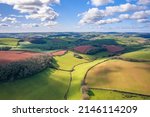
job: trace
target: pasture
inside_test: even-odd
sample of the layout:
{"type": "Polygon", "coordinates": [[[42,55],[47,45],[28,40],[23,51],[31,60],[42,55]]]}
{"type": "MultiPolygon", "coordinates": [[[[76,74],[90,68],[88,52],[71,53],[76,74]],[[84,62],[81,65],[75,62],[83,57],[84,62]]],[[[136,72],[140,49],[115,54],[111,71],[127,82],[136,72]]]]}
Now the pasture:
{"type": "Polygon", "coordinates": [[[97,60],[90,62],[79,65],[75,67],[73,72],[72,73],[72,78],[71,87],[70,87],[68,99],[74,99],[72,100],[80,99],[81,101],[82,97],[82,94],[80,88],[81,90],[81,83],[88,69],[97,64],[105,60],[106,59],[101,59],[97,60]]]}
{"type": "Polygon", "coordinates": [[[122,57],[128,58],[139,59],[144,59],[149,60],[150,58],[150,49],[148,48],[146,49],[144,49],[136,51],[123,54],[122,57]]]}
{"type": "Polygon", "coordinates": [[[12,38],[0,38],[0,45],[7,46],[17,46],[18,42],[18,39],[12,38]]]}
{"type": "Polygon", "coordinates": [[[111,60],[104,63],[98,65],[91,69],[88,73],[86,78],[86,82],[90,87],[95,88],[106,88],[118,90],[131,92],[143,94],[148,95],[150,95],[150,73],[149,75],[150,63],[130,62],[118,60],[111,60]]]}
{"type": "Polygon", "coordinates": [[[70,51],[68,51],[65,55],[61,56],[56,56],[55,58],[57,62],[57,64],[58,64],[60,69],[68,70],[72,70],[73,66],[81,63],[87,62],[87,60],[83,59],[79,59],[75,57],[74,58],[74,53],[70,51]]]}
{"type": "Polygon", "coordinates": [[[143,100],[144,99],[149,100],[150,98],[150,97],[145,96],[141,96],[132,94],[123,93],[112,91],[98,90],[91,90],[93,94],[90,99],[93,100],[143,100]]]}
{"type": "Polygon", "coordinates": [[[5,82],[0,84],[0,99],[1,99],[10,100],[8,99],[15,100],[64,100],[64,95],[68,87],[69,80],[70,76],[69,72],[60,71],[51,69],[46,69],[46,70],[31,77],[25,78],[27,79],[18,80],[11,82],[5,82]]]}

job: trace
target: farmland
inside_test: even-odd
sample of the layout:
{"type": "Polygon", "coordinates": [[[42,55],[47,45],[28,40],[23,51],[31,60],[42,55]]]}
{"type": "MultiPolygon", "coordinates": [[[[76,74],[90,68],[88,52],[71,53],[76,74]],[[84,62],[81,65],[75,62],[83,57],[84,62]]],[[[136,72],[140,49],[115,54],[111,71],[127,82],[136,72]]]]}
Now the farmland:
{"type": "Polygon", "coordinates": [[[90,87],[95,88],[103,88],[122,91],[132,92],[141,94],[150,95],[150,85],[149,87],[150,79],[149,80],[150,76],[148,69],[150,69],[150,64],[148,63],[137,63],[124,61],[118,60],[112,60],[98,65],[88,72],[88,74],[86,78],[86,81],[90,87]],[[145,70],[146,69],[148,70],[145,70]]]}
{"type": "Polygon", "coordinates": [[[60,100],[64,100],[64,96],[68,86],[69,80],[69,73],[61,71],[50,69],[48,69],[31,77],[29,77],[25,79],[19,80],[15,80],[17,81],[11,82],[1,83],[0,88],[0,99],[5,99],[22,100],[44,100],[44,99],[48,100],[52,100],[56,99],[60,100]]]}
{"type": "Polygon", "coordinates": [[[18,39],[12,38],[0,38],[0,45],[9,46],[17,46],[18,42],[18,39]]]}
{"type": "Polygon", "coordinates": [[[37,55],[42,55],[42,53],[35,53],[31,52],[17,51],[0,51],[0,56],[1,54],[0,59],[0,64],[11,63],[9,62],[14,62],[22,60],[28,59],[32,57],[39,56],[37,55]]]}
{"type": "Polygon", "coordinates": [[[139,36],[140,34],[117,33],[113,34],[101,33],[96,33],[41,33],[40,36],[36,33],[30,34],[26,33],[18,34],[4,34],[3,36],[8,38],[0,38],[0,79],[0,99],[28,100],[32,99],[33,100],[39,99],[40,100],[67,100],[83,100],[83,91],[82,89],[83,85],[89,87],[87,94],[91,100],[101,100],[105,99],[112,100],[119,100],[117,99],[126,100],[133,100],[137,99],[141,100],[150,99],[150,75],[149,71],[150,67],[150,62],[148,62],[150,59],[150,39],[139,36]]]}

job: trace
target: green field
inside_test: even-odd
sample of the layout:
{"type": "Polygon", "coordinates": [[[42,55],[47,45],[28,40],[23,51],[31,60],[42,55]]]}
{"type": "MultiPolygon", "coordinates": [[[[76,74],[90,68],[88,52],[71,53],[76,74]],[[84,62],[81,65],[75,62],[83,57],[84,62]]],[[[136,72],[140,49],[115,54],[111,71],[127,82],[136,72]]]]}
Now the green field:
{"type": "Polygon", "coordinates": [[[87,62],[87,60],[83,59],[79,59],[75,57],[74,58],[74,53],[70,51],[69,52],[62,56],[56,56],[55,58],[57,62],[57,64],[58,64],[60,69],[68,70],[72,70],[73,66],[81,63],[87,62]]]}
{"type": "Polygon", "coordinates": [[[18,39],[12,38],[0,38],[0,45],[5,46],[17,46],[18,42],[18,39]]]}
{"type": "Polygon", "coordinates": [[[148,100],[150,99],[150,97],[144,96],[135,95],[133,94],[121,93],[113,91],[109,91],[99,90],[92,90],[92,91],[94,95],[90,97],[92,98],[89,99],[94,100],[141,100],[145,99],[148,100]]]}
{"type": "Polygon", "coordinates": [[[81,83],[88,69],[97,64],[105,60],[103,59],[98,59],[100,60],[95,60],[95,61],[83,64],[80,65],[75,67],[74,69],[75,69],[72,73],[72,78],[73,78],[70,89],[69,94],[69,99],[75,99],[73,100],[77,99],[81,99],[80,100],[82,99],[82,95],[80,90],[81,86],[81,83]]]}
{"type": "Polygon", "coordinates": [[[150,95],[150,73],[149,75],[150,64],[148,63],[130,62],[118,60],[111,60],[104,63],[98,65],[89,71],[87,77],[86,76],[86,81],[90,87],[95,88],[105,88],[118,90],[131,92],[143,94],[148,95],[150,95]]]}
{"type": "Polygon", "coordinates": [[[149,49],[145,49],[132,52],[127,53],[122,55],[122,57],[128,58],[141,59],[145,59],[150,60],[150,49],[148,48],[149,49]]]}
{"type": "Polygon", "coordinates": [[[38,74],[28,78],[20,80],[18,80],[11,82],[1,83],[0,86],[0,99],[5,99],[22,100],[59,100],[64,100],[64,95],[68,87],[69,80],[70,76],[68,72],[61,71],[50,69],[48,69],[40,73],[38,73],[38,74]]]}

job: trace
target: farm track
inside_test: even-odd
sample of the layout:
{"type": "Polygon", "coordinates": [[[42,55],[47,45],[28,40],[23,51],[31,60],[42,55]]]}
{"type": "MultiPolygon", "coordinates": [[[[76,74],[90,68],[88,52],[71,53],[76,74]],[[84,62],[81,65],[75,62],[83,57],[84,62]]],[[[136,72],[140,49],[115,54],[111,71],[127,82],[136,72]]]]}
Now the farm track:
{"type": "Polygon", "coordinates": [[[121,90],[117,90],[109,88],[89,88],[92,90],[100,90],[98,91],[102,90],[107,91],[112,91],[121,93],[130,94],[141,96],[145,96],[150,97],[150,95],[148,95],[137,93],[125,91],[121,90]]]}

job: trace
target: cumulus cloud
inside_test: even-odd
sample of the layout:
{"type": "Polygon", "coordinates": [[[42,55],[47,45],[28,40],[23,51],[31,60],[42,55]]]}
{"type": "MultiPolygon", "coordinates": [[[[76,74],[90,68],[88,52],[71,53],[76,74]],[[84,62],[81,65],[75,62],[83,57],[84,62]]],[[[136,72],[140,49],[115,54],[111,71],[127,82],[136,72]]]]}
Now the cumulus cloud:
{"type": "Polygon", "coordinates": [[[139,0],[138,3],[138,4],[149,5],[150,4],[150,0],[139,0]]]}
{"type": "Polygon", "coordinates": [[[99,25],[108,24],[121,22],[121,20],[117,18],[111,18],[113,19],[100,20],[95,23],[99,25]]]}
{"type": "Polygon", "coordinates": [[[120,13],[119,18],[123,20],[125,19],[129,19],[130,17],[130,15],[128,14],[121,14],[120,13]]]}
{"type": "Polygon", "coordinates": [[[12,8],[20,11],[20,13],[25,13],[29,14],[25,16],[27,17],[25,18],[30,19],[40,19],[42,21],[50,21],[54,20],[58,17],[58,13],[55,12],[53,8],[51,8],[52,4],[59,4],[60,2],[60,0],[0,0],[0,3],[9,4],[7,5],[11,5],[14,7],[12,8]]]}
{"type": "Polygon", "coordinates": [[[126,3],[127,4],[122,4],[118,6],[112,6],[106,7],[106,11],[105,9],[106,14],[110,15],[115,13],[119,13],[133,11],[137,11],[142,10],[147,8],[143,6],[138,6],[134,4],[126,3]]]}
{"type": "Polygon", "coordinates": [[[147,10],[143,11],[136,12],[130,17],[133,19],[144,19],[149,17],[150,15],[150,10],[147,10]]]}
{"type": "Polygon", "coordinates": [[[78,15],[83,17],[82,18],[79,23],[80,24],[86,24],[87,23],[88,24],[96,22],[102,18],[104,17],[104,11],[100,10],[97,8],[92,8],[88,10],[88,11],[78,15]]]}
{"type": "Polygon", "coordinates": [[[96,6],[100,6],[109,4],[110,3],[114,3],[114,0],[91,0],[92,5],[96,6]]]}
{"type": "MultiPolygon", "coordinates": [[[[99,20],[103,20],[103,18],[114,15],[115,13],[119,13],[130,12],[139,11],[145,9],[145,7],[143,6],[138,6],[133,4],[127,3],[126,4],[122,4],[118,6],[110,6],[105,8],[105,10],[101,10],[97,8],[92,8],[85,12],[81,14],[78,15],[81,16],[81,21],[80,19],[79,24],[101,24],[103,23],[97,23],[98,21],[102,22],[99,20]]],[[[126,18],[126,20],[129,16],[126,14],[127,15],[122,15],[121,14],[120,19],[123,18],[123,19],[126,18]]],[[[117,20],[116,21],[117,23],[117,20]]]]}

